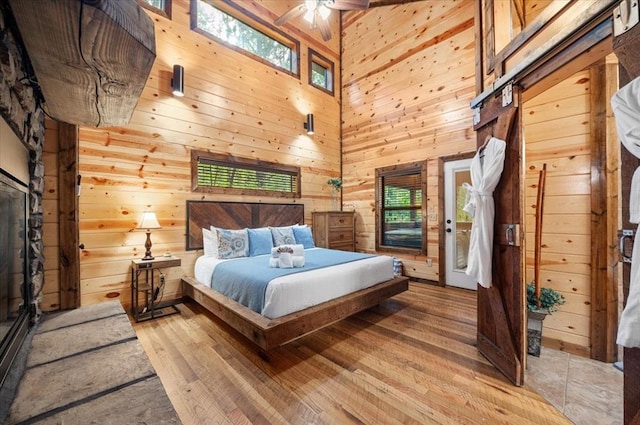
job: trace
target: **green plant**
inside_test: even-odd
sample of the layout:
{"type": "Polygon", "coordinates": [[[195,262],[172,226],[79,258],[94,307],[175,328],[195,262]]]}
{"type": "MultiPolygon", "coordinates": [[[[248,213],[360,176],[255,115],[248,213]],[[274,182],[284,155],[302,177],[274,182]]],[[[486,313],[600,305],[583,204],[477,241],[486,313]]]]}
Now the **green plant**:
{"type": "Polygon", "coordinates": [[[339,178],[331,178],[327,180],[327,184],[331,185],[332,187],[336,189],[336,190],[341,188],[342,186],[342,180],[339,178]]]}
{"type": "Polygon", "coordinates": [[[534,282],[527,284],[527,307],[529,310],[546,309],[551,313],[558,310],[557,306],[565,303],[564,296],[558,292],[550,288],[540,288],[540,307],[538,307],[537,299],[535,295],[535,286],[534,282]]]}

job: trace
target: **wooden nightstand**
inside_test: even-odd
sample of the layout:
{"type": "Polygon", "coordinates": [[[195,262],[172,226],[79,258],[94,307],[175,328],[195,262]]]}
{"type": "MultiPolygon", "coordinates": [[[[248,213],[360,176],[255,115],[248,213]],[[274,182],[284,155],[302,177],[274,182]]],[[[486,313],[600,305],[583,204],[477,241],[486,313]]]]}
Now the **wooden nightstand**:
{"type": "Polygon", "coordinates": [[[181,259],[177,257],[157,257],[152,260],[133,259],[131,266],[131,313],[136,322],[147,320],[180,312],[175,306],[176,301],[172,300],[160,302],[157,301],[160,291],[164,289],[164,274],[161,273],[161,269],[171,267],[181,266],[181,259]],[[143,293],[144,304],[140,306],[140,294],[143,293]]]}
{"type": "Polygon", "coordinates": [[[319,247],[349,251],[355,251],[355,212],[351,211],[346,212],[338,211],[329,211],[325,212],[312,212],[312,229],[315,245],[319,247]]]}

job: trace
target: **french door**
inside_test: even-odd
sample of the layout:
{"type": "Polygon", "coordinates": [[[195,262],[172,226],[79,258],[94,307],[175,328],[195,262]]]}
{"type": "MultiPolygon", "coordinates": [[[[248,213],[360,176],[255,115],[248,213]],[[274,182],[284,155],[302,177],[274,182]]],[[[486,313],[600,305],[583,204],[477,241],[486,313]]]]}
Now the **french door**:
{"type": "Polygon", "coordinates": [[[444,192],[445,214],[445,285],[467,289],[476,290],[478,285],[473,278],[466,275],[467,262],[472,220],[472,217],[463,210],[466,192],[464,184],[471,184],[470,166],[472,158],[459,160],[444,162],[444,192]]]}

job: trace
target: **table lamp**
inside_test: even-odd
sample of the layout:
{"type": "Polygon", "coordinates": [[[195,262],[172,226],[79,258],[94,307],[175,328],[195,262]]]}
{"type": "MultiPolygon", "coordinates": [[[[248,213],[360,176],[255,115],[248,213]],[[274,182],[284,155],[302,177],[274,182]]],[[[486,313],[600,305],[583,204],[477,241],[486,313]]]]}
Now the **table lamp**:
{"type": "Polygon", "coordinates": [[[146,261],[155,259],[154,258],[151,253],[151,249],[152,245],[150,237],[151,229],[160,229],[161,227],[157,219],[155,212],[145,211],[139,224],[137,228],[140,229],[146,229],[146,239],[145,246],[146,250],[145,255],[142,260],[146,261]]]}

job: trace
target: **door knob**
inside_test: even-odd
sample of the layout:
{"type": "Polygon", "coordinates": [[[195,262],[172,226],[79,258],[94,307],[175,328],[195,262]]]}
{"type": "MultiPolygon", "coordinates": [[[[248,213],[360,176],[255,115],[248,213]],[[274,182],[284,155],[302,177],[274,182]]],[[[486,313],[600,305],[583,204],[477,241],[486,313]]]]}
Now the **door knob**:
{"type": "Polygon", "coordinates": [[[452,229],[451,228],[446,228],[445,230],[447,233],[451,233],[452,231],[452,229]]]}

